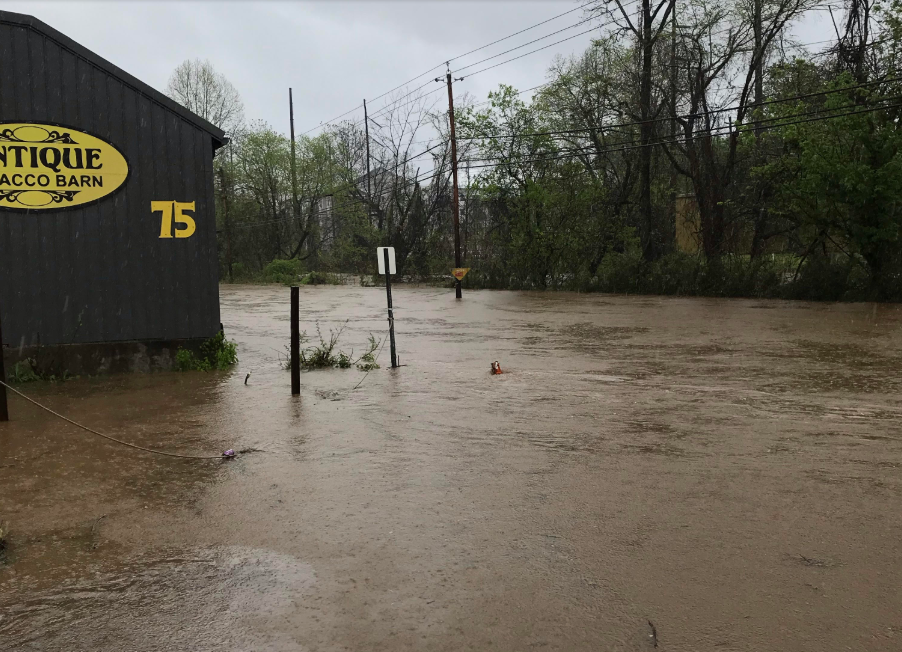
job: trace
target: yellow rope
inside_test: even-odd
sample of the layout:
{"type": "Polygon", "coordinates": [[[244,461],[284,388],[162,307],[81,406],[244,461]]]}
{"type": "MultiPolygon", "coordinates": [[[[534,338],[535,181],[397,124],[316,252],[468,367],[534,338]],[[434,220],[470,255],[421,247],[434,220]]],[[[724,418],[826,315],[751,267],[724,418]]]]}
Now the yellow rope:
{"type": "Polygon", "coordinates": [[[2,381],[0,381],[0,384],[19,396],[42,409],[59,418],[75,426],[100,437],[128,447],[155,454],[178,458],[191,459],[222,459],[227,457],[223,455],[213,456],[206,456],[186,455],[155,450],[147,448],[134,444],[119,440],[113,437],[106,435],[74,421],[60,414],[45,406],[2,381]]]}

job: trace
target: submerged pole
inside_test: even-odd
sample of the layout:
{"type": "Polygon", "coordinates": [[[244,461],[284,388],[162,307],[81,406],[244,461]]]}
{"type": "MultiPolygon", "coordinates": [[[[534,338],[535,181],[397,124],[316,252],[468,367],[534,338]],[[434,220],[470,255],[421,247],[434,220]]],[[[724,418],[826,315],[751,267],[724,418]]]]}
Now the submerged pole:
{"type": "Polygon", "coordinates": [[[291,326],[290,362],[291,372],[291,391],[292,395],[300,395],[300,364],[299,357],[300,353],[299,316],[299,286],[291,286],[291,314],[290,318],[291,326]]]}

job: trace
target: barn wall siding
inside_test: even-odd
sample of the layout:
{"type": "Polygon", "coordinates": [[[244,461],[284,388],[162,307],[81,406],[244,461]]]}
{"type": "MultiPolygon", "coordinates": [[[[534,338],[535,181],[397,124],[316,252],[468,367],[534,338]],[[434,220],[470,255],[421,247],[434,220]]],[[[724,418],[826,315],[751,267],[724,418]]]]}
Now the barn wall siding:
{"type": "Polygon", "coordinates": [[[32,122],[58,124],[98,136],[118,149],[129,162],[129,178],[120,190],[92,205],[64,211],[13,212],[0,207],[0,307],[4,342],[7,346],[149,340],[172,340],[213,336],[219,328],[218,276],[213,189],[212,155],[215,137],[136,85],[133,79],[119,78],[63,43],[37,30],[0,20],[0,122],[32,122]],[[196,233],[188,238],[160,239],[160,214],[151,212],[151,201],[195,202],[196,233]]]}

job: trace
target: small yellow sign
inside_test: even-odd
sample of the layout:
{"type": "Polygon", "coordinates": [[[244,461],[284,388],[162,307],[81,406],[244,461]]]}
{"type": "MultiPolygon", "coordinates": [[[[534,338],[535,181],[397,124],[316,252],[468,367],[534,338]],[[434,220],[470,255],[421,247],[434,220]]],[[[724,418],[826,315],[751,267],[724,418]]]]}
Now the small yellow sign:
{"type": "Polygon", "coordinates": [[[465,277],[468,272],[470,268],[452,268],[452,274],[459,282],[465,277]]]}
{"type": "Polygon", "coordinates": [[[45,124],[29,123],[0,123],[0,210],[55,211],[91,203],[111,194],[125,182],[129,173],[128,162],[116,147],[99,138],[74,129],[45,124]]]}

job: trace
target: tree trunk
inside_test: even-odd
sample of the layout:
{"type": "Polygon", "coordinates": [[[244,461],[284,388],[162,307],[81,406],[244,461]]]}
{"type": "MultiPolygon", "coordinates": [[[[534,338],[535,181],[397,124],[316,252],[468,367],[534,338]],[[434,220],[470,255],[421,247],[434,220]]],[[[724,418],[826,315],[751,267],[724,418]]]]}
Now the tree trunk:
{"type": "Polygon", "coordinates": [[[643,0],[642,13],[643,24],[640,39],[642,66],[640,81],[640,114],[641,118],[640,135],[640,198],[639,202],[642,231],[643,257],[647,260],[653,260],[659,257],[658,235],[654,217],[651,193],[652,156],[651,143],[653,138],[654,128],[650,121],[652,117],[651,99],[652,93],[652,67],[653,49],[651,4],[649,0],[643,0]]]}

